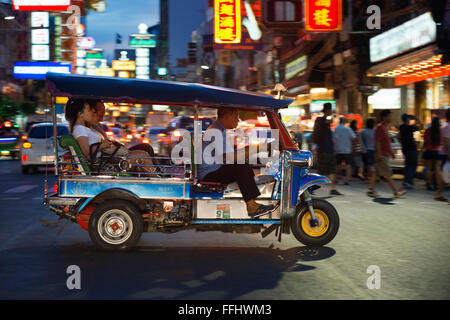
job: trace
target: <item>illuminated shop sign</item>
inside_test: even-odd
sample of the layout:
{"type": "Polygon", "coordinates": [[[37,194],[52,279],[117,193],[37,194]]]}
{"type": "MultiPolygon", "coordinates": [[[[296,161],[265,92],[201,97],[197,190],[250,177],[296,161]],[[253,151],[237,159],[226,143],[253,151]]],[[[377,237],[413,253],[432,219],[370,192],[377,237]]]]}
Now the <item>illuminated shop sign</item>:
{"type": "Polygon", "coordinates": [[[303,75],[299,73],[301,73],[306,70],[307,66],[307,56],[305,55],[300,57],[293,61],[286,64],[285,75],[285,79],[287,80],[297,75],[303,75]]]}
{"type": "Polygon", "coordinates": [[[66,73],[70,75],[72,68],[71,64],[67,63],[57,62],[15,62],[13,68],[13,74],[14,78],[19,79],[45,79],[46,72],[61,73],[66,73]]]}
{"type": "Polygon", "coordinates": [[[32,12],[31,15],[31,27],[36,28],[34,27],[41,28],[48,28],[49,26],[49,13],[47,12],[32,12]]]}
{"type": "Polygon", "coordinates": [[[400,109],[401,103],[401,88],[394,88],[392,89],[381,89],[372,95],[368,96],[368,102],[369,106],[373,109],[400,109]]]}
{"type": "Polygon", "coordinates": [[[129,46],[134,47],[141,47],[152,48],[156,47],[156,44],[155,35],[149,34],[131,34],[129,40],[129,46]]]}
{"type": "Polygon", "coordinates": [[[49,29],[33,29],[32,31],[31,29],[31,34],[32,44],[49,44],[49,29]]]}
{"type": "MultiPolygon", "coordinates": [[[[263,49],[262,34],[260,25],[262,18],[262,0],[242,0],[235,2],[240,2],[240,10],[239,25],[237,26],[240,30],[240,41],[236,43],[230,42],[220,42],[214,41],[214,50],[250,50],[255,51],[263,49]]],[[[216,38],[217,33],[215,28],[215,34],[214,38],[216,38]]],[[[219,15],[215,15],[216,20],[219,15]]],[[[219,24],[220,20],[218,20],[219,24]]]]}
{"type": "Polygon", "coordinates": [[[215,15],[214,22],[214,38],[216,43],[241,43],[241,2],[238,0],[215,0],[214,15],[215,15]]]}
{"type": "Polygon", "coordinates": [[[81,49],[89,50],[94,48],[96,43],[93,37],[81,37],[77,39],[77,47],[81,49]]]}
{"type": "Polygon", "coordinates": [[[376,62],[384,59],[407,51],[411,49],[416,48],[435,41],[436,39],[436,25],[430,13],[429,12],[408,21],[399,26],[389,30],[370,39],[370,62],[376,62]]]}
{"type": "Polygon", "coordinates": [[[167,75],[168,73],[168,72],[167,68],[158,68],[157,72],[159,76],[160,75],[167,75]]]}
{"type": "Polygon", "coordinates": [[[150,49],[146,48],[136,48],[136,78],[141,79],[150,79],[150,69],[149,71],[150,63],[150,49]]]}
{"type": "Polygon", "coordinates": [[[340,31],[342,30],[342,0],[305,0],[305,29],[308,31],[317,31],[321,32],[340,31]]]}
{"type": "Polygon", "coordinates": [[[114,77],[115,75],[115,73],[113,69],[109,68],[96,68],[95,71],[95,75],[99,76],[114,77]]]}
{"type": "Polygon", "coordinates": [[[67,11],[71,4],[71,0],[12,0],[12,6],[13,10],[20,11],[67,11]]]}
{"type": "Polygon", "coordinates": [[[32,45],[32,60],[38,61],[42,61],[49,60],[50,58],[50,53],[49,46],[47,45],[32,45]]]}
{"type": "Polygon", "coordinates": [[[123,78],[130,78],[130,73],[127,71],[119,71],[118,73],[118,77],[123,78]]]}
{"type": "Polygon", "coordinates": [[[116,70],[127,71],[132,71],[136,70],[136,62],[134,61],[129,61],[113,60],[112,63],[112,69],[116,70]]]}

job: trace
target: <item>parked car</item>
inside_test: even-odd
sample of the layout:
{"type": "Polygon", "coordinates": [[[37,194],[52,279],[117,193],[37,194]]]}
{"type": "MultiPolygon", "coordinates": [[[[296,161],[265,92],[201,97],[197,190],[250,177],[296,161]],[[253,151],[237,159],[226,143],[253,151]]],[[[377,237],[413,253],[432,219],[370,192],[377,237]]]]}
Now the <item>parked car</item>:
{"type": "MultiPolygon", "coordinates": [[[[168,126],[165,131],[166,136],[160,139],[159,146],[159,154],[162,156],[169,156],[172,149],[175,145],[181,141],[182,135],[180,129],[183,129],[193,133],[194,129],[194,116],[179,116],[174,118],[170,121],[168,126]]],[[[202,133],[213,123],[213,119],[206,117],[200,116],[198,120],[202,122],[202,133]]]]}
{"type": "Polygon", "coordinates": [[[19,159],[20,153],[20,146],[19,148],[20,140],[20,136],[17,130],[8,126],[2,125],[0,128],[0,156],[10,156],[15,159],[19,159]]]}
{"type": "MultiPolygon", "coordinates": [[[[54,161],[53,140],[53,127],[52,123],[41,123],[32,125],[27,135],[26,140],[23,141],[20,147],[22,174],[29,174],[32,172],[36,172],[38,167],[49,165],[53,166],[54,161]]],[[[61,136],[69,133],[69,128],[67,124],[57,123],[57,136],[61,136]]],[[[62,148],[58,150],[62,153],[62,148]]]]}

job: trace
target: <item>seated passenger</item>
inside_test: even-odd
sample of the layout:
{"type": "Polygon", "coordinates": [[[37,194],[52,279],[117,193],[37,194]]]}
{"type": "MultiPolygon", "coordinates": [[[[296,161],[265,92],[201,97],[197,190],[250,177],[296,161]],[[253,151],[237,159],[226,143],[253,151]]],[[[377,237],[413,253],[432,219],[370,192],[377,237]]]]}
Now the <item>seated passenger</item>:
{"type": "MultiPolygon", "coordinates": [[[[104,121],[105,110],[105,106],[102,100],[96,99],[91,99],[87,101],[91,107],[94,112],[94,122],[92,128],[96,130],[103,135],[106,140],[110,140],[109,139],[103,129],[101,122],[104,121]]],[[[151,157],[155,157],[154,151],[151,145],[147,143],[141,143],[127,149],[132,150],[141,150],[147,152],[151,157]]]]}
{"type": "MultiPolygon", "coordinates": [[[[77,141],[80,146],[81,150],[86,157],[90,160],[90,146],[96,143],[101,143],[98,150],[98,152],[106,148],[112,148],[116,146],[104,137],[97,131],[91,128],[95,123],[95,118],[94,111],[88,103],[83,99],[69,99],[66,105],[65,116],[66,120],[69,122],[70,128],[70,132],[77,141]]],[[[139,150],[129,151],[128,156],[132,163],[133,164],[142,165],[144,166],[137,166],[137,170],[145,172],[152,172],[152,167],[147,167],[143,165],[152,165],[151,159],[148,159],[149,155],[146,152],[139,150]]]]}
{"type": "MultiPolygon", "coordinates": [[[[266,214],[274,209],[274,205],[264,205],[257,203],[255,199],[260,195],[260,193],[254,178],[254,173],[251,165],[245,164],[237,164],[237,158],[233,148],[229,146],[226,140],[226,129],[235,129],[238,123],[239,109],[222,108],[218,110],[218,119],[205,130],[217,129],[221,131],[223,136],[223,164],[216,163],[210,164],[205,164],[203,160],[198,166],[198,178],[200,181],[219,182],[223,184],[228,184],[236,181],[246,203],[248,213],[250,217],[257,217],[266,214]],[[226,164],[225,160],[227,157],[235,159],[233,164],[226,164]],[[231,155],[227,156],[227,153],[234,153],[231,155]]],[[[248,159],[249,155],[249,151],[247,147],[245,150],[245,158],[248,159]]],[[[203,151],[207,144],[204,143],[203,151]]]]}

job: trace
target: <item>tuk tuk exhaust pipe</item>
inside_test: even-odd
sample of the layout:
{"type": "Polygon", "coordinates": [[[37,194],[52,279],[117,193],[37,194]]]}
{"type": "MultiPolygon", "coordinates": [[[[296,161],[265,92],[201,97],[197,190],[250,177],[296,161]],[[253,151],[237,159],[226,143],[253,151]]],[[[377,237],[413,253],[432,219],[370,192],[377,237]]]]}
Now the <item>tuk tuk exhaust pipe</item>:
{"type": "Polygon", "coordinates": [[[69,220],[75,223],[77,218],[69,213],[70,212],[65,212],[64,210],[57,208],[53,206],[49,206],[49,209],[54,212],[55,212],[55,214],[61,217],[69,220]]]}

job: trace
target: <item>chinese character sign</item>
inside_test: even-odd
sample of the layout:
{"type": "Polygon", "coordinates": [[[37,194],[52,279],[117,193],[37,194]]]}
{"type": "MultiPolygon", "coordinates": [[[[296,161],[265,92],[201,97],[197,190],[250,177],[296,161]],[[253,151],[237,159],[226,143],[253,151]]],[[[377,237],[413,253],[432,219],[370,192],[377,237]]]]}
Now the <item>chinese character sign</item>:
{"type": "Polygon", "coordinates": [[[342,28],[342,0],[305,0],[305,25],[307,31],[320,31],[324,32],[335,31],[340,31],[342,28]]]}
{"type": "Polygon", "coordinates": [[[241,43],[241,4],[239,0],[215,0],[215,18],[214,25],[215,43],[241,43]]]}

